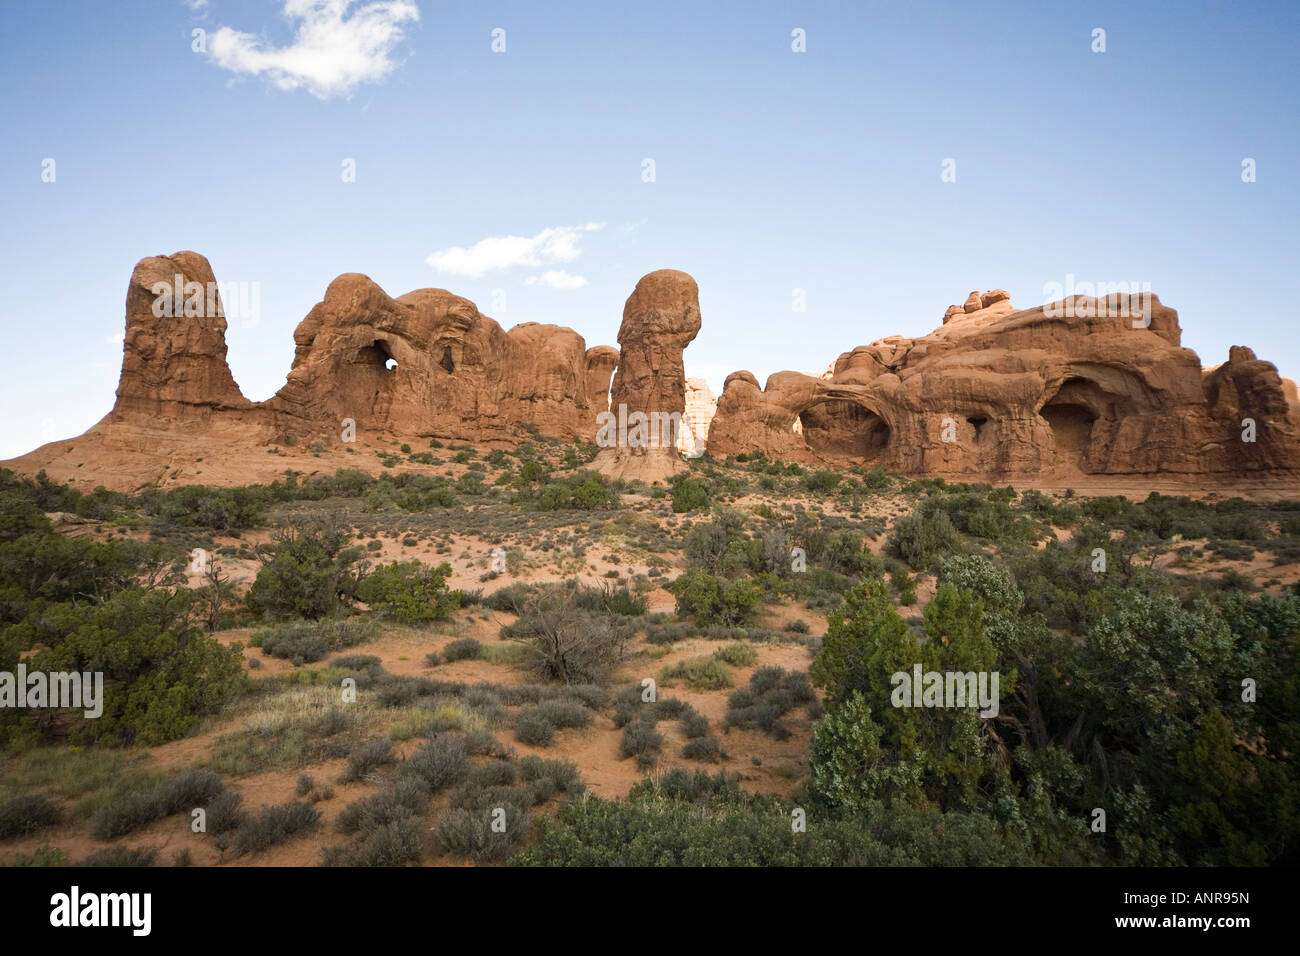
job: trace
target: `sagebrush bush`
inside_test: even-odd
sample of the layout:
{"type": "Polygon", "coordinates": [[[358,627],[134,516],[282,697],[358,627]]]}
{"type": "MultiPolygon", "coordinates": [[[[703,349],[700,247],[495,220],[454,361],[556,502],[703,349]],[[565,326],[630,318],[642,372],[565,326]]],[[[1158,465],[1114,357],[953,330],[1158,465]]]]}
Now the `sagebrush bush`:
{"type": "Polygon", "coordinates": [[[421,814],[427,809],[430,798],[429,788],[421,778],[408,777],[365,798],[349,804],[341,811],[335,823],[336,829],[343,834],[372,831],[405,818],[421,814]]]}
{"type": "Polygon", "coordinates": [[[422,745],[398,766],[398,779],[413,778],[420,780],[434,793],[463,781],[470,769],[465,737],[451,733],[438,736],[422,745]]]}
{"type": "Polygon", "coordinates": [[[83,867],[153,867],[158,853],[157,848],[133,848],[122,846],[112,846],[93,852],[77,865],[83,867]]]}
{"type": "Polygon", "coordinates": [[[760,729],[778,739],[787,739],[790,734],[780,718],[792,709],[801,705],[810,705],[816,702],[816,695],[806,674],[784,670],[778,667],[760,667],[754,671],[748,686],[734,691],[729,697],[725,726],[746,729],[760,729]]]}
{"type": "Polygon", "coordinates": [[[364,742],[349,755],[347,765],[340,779],[341,782],[349,782],[363,778],[382,765],[394,763],[397,756],[390,740],[383,738],[374,738],[364,742]]]}
{"type": "Polygon", "coordinates": [[[235,833],[235,847],[237,855],[256,853],[300,835],[315,830],[320,823],[321,813],[308,802],[290,802],[265,807],[255,816],[251,816],[244,820],[235,833]]]}
{"type": "Polygon", "coordinates": [[[115,839],[154,821],[173,814],[198,808],[204,808],[226,788],[218,774],[200,770],[190,770],[177,778],[164,781],[147,791],[123,794],[96,813],[92,820],[92,834],[96,839],[105,841],[115,839]]]}
{"type": "Polygon", "coordinates": [[[713,657],[703,657],[678,662],[660,669],[659,679],[660,685],[669,686],[680,680],[685,682],[692,689],[702,691],[723,689],[733,685],[729,669],[722,661],[713,657]]]}
{"type": "Polygon", "coordinates": [[[288,660],[297,665],[319,661],[332,651],[355,646],[373,635],[379,629],[373,621],[356,619],[289,622],[255,634],[253,639],[267,655],[288,660]]]}
{"type": "Polygon", "coordinates": [[[443,649],[443,661],[450,662],[469,659],[477,659],[481,657],[483,652],[483,646],[477,639],[467,637],[452,641],[443,649]]]}
{"type": "Polygon", "coordinates": [[[655,728],[653,723],[647,720],[637,720],[627,725],[620,740],[619,752],[621,758],[635,757],[639,769],[647,769],[655,765],[662,748],[663,738],[655,728]]]}
{"type": "Polygon", "coordinates": [[[706,736],[689,740],[683,747],[682,755],[687,759],[711,763],[718,763],[724,758],[724,752],[719,740],[713,736],[706,736]]]}
{"type": "Polygon", "coordinates": [[[0,839],[9,839],[30,834],[55,825],[60,821],[62,815],[58,804],[45,796],[33,794],[15,796],[0,802],[0,839]]]}
{"type": "Polygon", "coordinates": [[[521,710],[515,719],[514,727],[516,739],[523,743],[533,746],[548,747],[554,742],[556,728],[554,724],[534,708],[521,710]]]}

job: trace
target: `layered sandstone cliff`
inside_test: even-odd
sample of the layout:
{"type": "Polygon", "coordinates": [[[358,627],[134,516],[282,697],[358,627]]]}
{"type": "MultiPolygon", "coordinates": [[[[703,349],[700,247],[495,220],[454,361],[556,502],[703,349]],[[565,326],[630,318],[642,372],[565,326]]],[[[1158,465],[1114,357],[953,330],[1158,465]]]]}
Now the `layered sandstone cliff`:
{"type": "Polygon", "coordinates": [[[1003,290],[995,290],[948,309],[940,328],[921,338],[889,337],[840,355],[830,379],[783,371],[771,376],[763,389],[749,372],[734,372],[727,380],[708,439],[714,457],[760,450],[771,456],[808,462],[868,463],[907,473],[971,479],[1002,479],[1079,474],[1123,476],[1287,474],[1300,470],[1300,415],[1275,367],[1238,346],[1224,365],[1205,373],[1195,353],[1181,347],[1177,313],[1154,297],[1073,298],[1033,309],[1016,310],[1003,290]]]}
{"type": "Polygon", "coordinates": [[[685,381],[683,351],[701,329],[697,284],[685,273],[666,269],[643,276],[625,304],[618,348],[587,345],[572,329],[527,322],[506,331],[468,300],[441,289],[421,289],[393,299],[363,274],[340,275],[295,331],[293,363],[284,386],[267,402],[248,402],[226,365],[226,323],[212,270],[202,255],[184,252],[139,261],[128,285],[121,377],[113,410],[85,435],[45,446],[8,464],[30,474],[44,467],[55,478],[122,488],[200,480],[259,480],[283,470],[287,436],[311,442],[311,467],[374,466],[340,442],[346,422],[377,445],[418,437],[508,444],[530,433],[602,443],[595,467],[613,476],[665,480],[706,447],[714,457],[753,452],[810,463],[878,465],[907,474],[978,480],[1052,481],[1102,475],[1130,481],[1179,480],[1194,488],[1200,478],[1230,487],[1252,479],[1300,489],[1300,409],[1294,384],[1244,346],[1234,346],[1225,363],[1208,369],[1182,344],[1178,315],[1155,297],[1072,298],[1028,310],[1015,310],[1006,291],[975,292],[945,312],[940,327],[920,338],[893,336],[845,352],[821,377],[788,371],[771,375],[763,387],[747,370],[732,373],[717,403],[702,380],[685,381]],[[255,475],[219,467],[232,460],[259,465],[255,475]],[[601,426],[614,418],[620,426],[602,436],[601,426]],[[664,441],[663,420],[678,430],[664,441]]]}

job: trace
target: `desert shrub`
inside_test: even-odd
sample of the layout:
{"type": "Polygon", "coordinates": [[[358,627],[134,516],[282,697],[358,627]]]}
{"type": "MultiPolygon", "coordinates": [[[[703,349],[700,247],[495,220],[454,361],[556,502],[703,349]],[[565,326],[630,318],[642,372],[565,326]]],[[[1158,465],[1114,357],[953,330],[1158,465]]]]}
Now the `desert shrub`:
{"type": "Polygon", "coordinates": [[[373,621],[359,620],[327,620],[312,622],[304,621],[281,624],[254,635],[254,641],[267,655],[290,660],[296,665],[319,661],[332,651],[355,646],[374,634],[378,627],[373,621]]]}
{"type": "MultiPolygon", "coordinates": [[[[246,686],[239,651],[225,646],[204,632],[198,620],[196,594],[184,588],[146,587],[134,582],[104,598],[46,604],[6,630],[0,644],[0,671],[14,672],[24,649],[26,666],[33,672],[103,673],[102,711],[97,718],[63,710],[57,716],[70,718],[56,722],[53,710],[0,708],[0,748],[10,739],[43,739],[61,736],[73,743],[127,744],[136,741],[154,745],[186,735],[204,714],[212,713],[246,686]]],[[[49,565],[33,567],[22,574],[61,574],[58,561],[49,565]]],[[[0,555],[0,582],[17,572],[6,568],[0,555]]],[[[100,594],[98,586],[88,581],[86,595],[100,594]]]]}
{"type": "Polygon", "coordinates": [[[445,582],[451,571],[451,566],[445,562],[434,568],[414,560],[379,566],[363,578],[357,588],[357,596],[379,614],[392,617],[403,624],[446,618],[458,605],[458,593],[449,591],[445,582]]]}
{"type": "Polygon", "coordinates": [[[423,782],[431,792],[437,792],[462,781],[469,772],[470,767],[464,735],[443,734],[425,743],[398,766],[398,779],[414,778],[423,782]]]}
{"type": "Polygon", "coordinates": [[[363,553],[359,547],[345,548],[347,539],[342,531],[313,524],[290,526],[277,532],[270,544],[256,548],[262,565],[246,596],[246,603],[254,613],[271,620],[287,620],[297,618],[318,619],[336,613],[343,599],[356,594],[357,582],[351,567],[363,553]]]}
{"type": "Polygon", "coordinates": [[[789,671],[776,667],[761,667],[755,670],[747,687],[736,690],[729,696],[728,711],[724,724],[726,728],[759,729],[778,739],[787,739],[790,733],[779,718],[798,705],[808,705],[817,699],[806,673],[789,671]]]}
{"type": "Polygon", "coordinates": [[[315,830],[320,822],[321,814],[312,804],[303,802],[290,802],[264,807],[259,813],[244,820],[235,833],[235,848],[237,856],[260,852],[302,834],[315,830]]]}
{"type": "Polygon", "coordinates": [[[676,598],[677,614],[693,617],[701,625],[739,626],[749,623],[763,595],[762,588],[747,577],[731,580],[721,579],[703,572],[687,571],[672,582],[667,588],[676,598]]]}
{"type": "Polygon", "coordinates": [[[575,510],[604,510],[617,506],[620,500],[606,477],[595,472],[581,471],[563,478],[551,477],[536,490],[533,483],[541,478],[542,466],[535,462],[525,462],[522,466],[516,484],[521,490],[518,500],[540,511],[575,510]]]}
{"type": "Polygon", "coordinates": [[[718,739],[712,735],[689,740],[684,746],[682,752],[683,758],[711,763],[718,763],[724,758],[724,752],[718,739]]]}
{"type": "Polygon", "coordinates": [[[695,739],[707,735],[709,730],[709,722],[707,718],[692,709],[680,716],[680,725],[685,736],[689,739],[695,739]]]}
{"type": "Polygon", "coordinates": [[[959,544],[958,534],[946,512],[917,510],[910,515],[899,518],[895,523],[887,544],[889,553],[905,561],[914,569],[921,570],[929,567],[936,558],[944,556],[956,550],[959,544]]]}
{"type": "Polygon", "coordinates": [[[339,782],[348,782],[361,779],[370,774],[380,766],[396,762],[396,754],[390,740],[383,738],[374,738],[364,742],[348,756],[347,765],[339,782]]]}
{"type": "Polygon", "coordinates": [[[533,824],[527,809],[533,800],[528,792],[508,787],[491,786],[479,789],[464,788],[455,795],[449,808],[440,818],[433,832],[434,845],[443,852],[471,858],[479,862],[503,861],[526,837],[533,824]],[[504,821],[504,831],[494,830],[493,823],[498,820],[504,821]]]}
{"type": "Polygon", "coordinates": [[[158,851],[156,848],[133,848],[122,846],[112,846],[93,852],[77,865],[83,867],[112,867],[116,868],[129,867],[136,868],[154,866],[158,851]]]}
{"type": "Polygon", "coordinates": [[[34,833],[57,824],[60,820],[62,815],[58,804],[44,795],[16,795],[0,802],[0,840],[9,839],[34,833]]]}
{"type": "Polygon", "coordinates": [[[227,789],[210,799],[206,806],[206,822],[207,832],[213,836],[231,833],[239,827],[248,816],[242,808],[242,797],[239,792],[227,789]]]}
{"type": "Polygon", "coordinates": [[[15,867],[60,867],[70,865],[66,854],[60,849],[47,844],[39,847],[30,854],[19,853],[15,855],[11,865],[15,867]]]}
{"type": "Polygon", "coordinates": [[[542,677],[572,684],[596,683],[606,678],[615,665],[623,659],[626,646],[634,632],[631,625],[608,615],[585,611],[575,605],[572,596],[550,591],[531,602],[517,622],[502,630],[502,636],[518,639],[528,647],[527,665],[542,677]]]}
{"type": "Polygon", "coordinates": [[[522,582],[518,582],[501,588],[484,598],[483,604],[491,610],[519,614],[528,604],[534,592],[532,587],[522,582]]]}
{"type": "Polygon", "coordinates": [[[450,642],[443,651],[443,657],[445,661],[450,662],[469,659],[479,659],[483,653],[483,646],[480,642],[473,638],[466,637],[450,642]]]}
{"type": "Polygon", "coordinates": [[[430,792],[423,780],[415,777],[408,777],[365,798],[349,804],[340,813],[335,824],[337,830],[343,834],[367,833],[402,819],[422,814],[428,808],[430,792]]]}
{"type": "Polygon", "coordinates": [[[741,794],[711,797],[704,793],[693,802],[671,796],[658,787],[639,784],[628,800],[589,799],[564,805],[555,818],[538,819],[534,842],[510,860],[512,865],[541,866],[959,866],[1020,865],[1036,860],[1022,835],[989,816],[876,805],[868,813],[840,816],[829,814],[810,817],[807,833],[792,833],[788,808],[772,795],[748,796],[741,794]]]}
{"type": "Polygon", "coordinates": [[[519,775],[527,784],[534,805],[546,802],[557,794],[571,795],[581,793],[586,789],[581,780],[577,766],[572,761],[545,759],[530,755],[521,759],[518,765],[519,775]]]}
{"type": "Polygon", "coordinates": [[[702,479],[687,477],[673,482],[672,499],[672,508],[675,513],[683,513],[707,509],[711,503],[711,493],[709,484],[702,479]]]}
{"type": "Polygon", "coordinates": [[[586,726],[592,721],[591,713],[580,701],[569,699],[558,698],[541,701],[523,708],[521,712],[535,712],[549,721],[558,729],[568,729],[586,726]]]}
{"type": "Polygon", "coordinates": [[[807,474],[803,480],[804,486],[809,490],[815,492],[827,492],[839,485],[842,479],[837,472],[826,470],[821,470],[807,474]]]}
{"type": "Polygon", "coordinates": [[[324,848],[322,852],[325,866],[366,867],[389,867],[413,865],[420,861],[424,826],[413,816],[408,814],[399,816],[365,829],[365,838],[356,846],[351,848],[324,848]]]}
{"type": "Polygon", "coordinates": [[[655,728],[652,721],[644,720],[635,720],[624,727],[619,747],[620,758],[625,759],[635,756],[638,768],[647,769],[654,766],[662,749],[663,737],[655,728]]]}
{"type": "Polygon", "coordinates": [[[713,657],[718,660],[736,667],[749,667],[757,663],[758,657],[757,650],[748,644],[736,642],[714,650],[713,657]]]}
{"type": "Polygon", "coordinates": [[[644,596],[634,595],[626,586],[616,587],[609,583],[605,583],[598,587],[580,586],[575,593],[575,604],[584,610],[635,617],[639,617],[645,613],[649,600],[644,596]]]}
{"type": "Polygon", "coordinates": [[[177,779],[163,781],[145,792],[126,793],[97,812],[92,819],[92,833],[96,839],[104,841],[115,839],[166,816],[200,807],[205,807],[225,789],[224,784],[217,774],[201,770],[189,770],[177,779]]]}
{"type": "Polygon", "coordinates": [[[516,716],[514,728],[516,737],[519,741],[533,746],[548,747],[553,743],[556,730],[555,725],[536,710],[527,712],[522,712],[516,716]]]}
{"type": "Polygon", "coordinates": [[[722,661],[711,657],[702,657],[678,662],[660,669],[659,682],[667,687],[679,680],[684,681],[691,689],[704,691],[722,689],[732,686],[730,671],[722,661]]]}

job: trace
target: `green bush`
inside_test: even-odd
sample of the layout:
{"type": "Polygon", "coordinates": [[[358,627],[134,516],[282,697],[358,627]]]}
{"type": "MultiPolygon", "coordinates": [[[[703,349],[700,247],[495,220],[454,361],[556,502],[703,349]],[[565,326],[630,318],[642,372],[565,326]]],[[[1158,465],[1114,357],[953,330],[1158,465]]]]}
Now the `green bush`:
{"type": "Polygon", "coordinates": [[[693,617],[700,625],[740,626],[750,622],[763,595],[761,587],[747,577],[728,581],[700,571],[686,571],[667,587],[676,599],[677,614],[693,617]]]}
{"type": "Polygon", "coordinates": [[[258,548],[258,556],[264,562],[246,596],[246,603],[254,613],[271,620],[288,620],[298,618],[317,619],[335,614],[344,599],[354,595],[357,587],[356,578],[351,568],[363,552],[359,547],[345,548],[346,538],[342,531],[309,524],[299,527],[291,526],[278,531],[270,545],[258,548]]]}
{"type": "Polygon", "coordinates": [[[393,617],[402,624],[446,618],[458,605],[459,594],[448,590],[446,580],[451,573],[451,566],[445,562],[434,568],[413,560],[378,566],[362,579],[357,589],[357,596],[379,614],[393,617]]]}
{"type": "Polygon", "coordinates": [[[710,505],[712,500],[709,484],[703,480],[696,478],[686,478],[674,483],[672,493],[672,510],[676,513],[684,513],[707,509],[710,505]]]}
{"type": "Polygon", "coordinates": [[[705,657],[681,661],[661,669],[659,676],[659,683],[668,687],[678,680],[684,681],[691,689],[700,691],[717,690],[732,686],[730,671],[724,662],[713,657],[705,657]]]}
{"type": "Polygon", "coordinates": [[[959,536],[947,513],[943,511],[927,511],[919,509],[912,514],[897,519],[887,544],[889,553],[907,562],[914,570],[928,569],[934,560],[954,552],[959,547],[959,536]]]}

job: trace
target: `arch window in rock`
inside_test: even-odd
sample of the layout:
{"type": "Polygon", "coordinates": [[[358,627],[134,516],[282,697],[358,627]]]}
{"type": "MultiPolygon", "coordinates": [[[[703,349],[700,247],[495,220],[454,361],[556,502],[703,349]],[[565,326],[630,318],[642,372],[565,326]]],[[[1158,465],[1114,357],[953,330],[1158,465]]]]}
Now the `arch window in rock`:
{"type": "Polygon", "coordinates": [[[362,363],[371,365],[383,371],[395,371],[398,366],[397,360],[393,356],[386,340],[376,339],[371,345],[360,350],[358,357],[362,363]]]}
{"type": "Polygon", "coordinates": [[[1051,428],[1055,442],[1057,466],[1081,470],[1087,460],[1094,424],[1099,417],[1095,409],[1100,391],[1095,384],[1079,377],[1066,381],[1057,392],[1042,407],[1039,413],[1051,428]]]}
{"type": "Polygon", "coordinates": [[[862,461],[874,459],[884,452],[889,442],[891,431],[885,420],[868,408],[852,400],[830,399],[809,406],[796,417],[796,431],[802,434],[807,445],[813,452],[827,459],[848,459],[862,461]]]}

